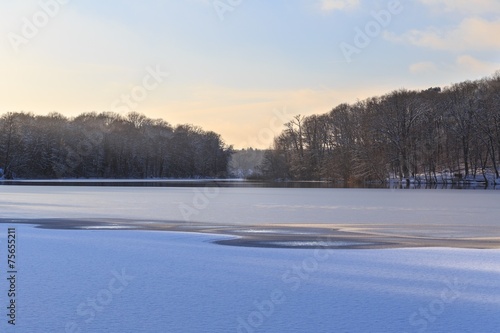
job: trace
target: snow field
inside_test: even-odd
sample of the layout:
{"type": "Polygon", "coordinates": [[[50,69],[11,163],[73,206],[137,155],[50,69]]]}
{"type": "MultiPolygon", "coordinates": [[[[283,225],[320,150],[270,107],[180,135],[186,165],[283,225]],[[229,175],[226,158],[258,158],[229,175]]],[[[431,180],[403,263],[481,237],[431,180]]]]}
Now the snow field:
{"type": "MultiPolygon", "coordinates": [[[[28,226],[18,226],[19,250],[23,254],[20,263],[18,332],[307,332],[493,332],[499,327],[500,293],[500,250],[418,249],[376,250],[326,250],[322,249],[300,250],[228,247],[210,243],[223,236],[179,233],[120,230],[112,231],[76,231],[35,229],[28,226]]],[[[4,321],[0,323],[1,331],[14,332],[4,321]]]]}

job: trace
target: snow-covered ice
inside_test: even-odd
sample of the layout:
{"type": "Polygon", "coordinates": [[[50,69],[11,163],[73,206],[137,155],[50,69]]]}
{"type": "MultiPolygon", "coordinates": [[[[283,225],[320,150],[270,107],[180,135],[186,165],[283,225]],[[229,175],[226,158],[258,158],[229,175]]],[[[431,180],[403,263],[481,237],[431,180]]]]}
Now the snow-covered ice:
{"type": "MultiPolygon", "coordinates": [[[[357,250],[253,248],[225,246],[211,243],[229,236],[187,233],[120,230],[120,224],[106,228],[118,230],[46,230],[10,223],[0,226],[0,258],[5,255],[6,227],[17,227],[19,263],[17,324],[15,328],[7,324],[7,317],[0,321],[0,332],[293,332],[496,332],[500,326],[500,250],[471,250],[440,248],[357,250]]],[[[0,186],[0,219],[101,218],[142,220],[194,221],[225,225],[334,223],[424,225],[431,230],[434,225],[462,226],[471,234],[481,235],[480,226],[499,227],[499,191],[378,190],[231,188],[136,188],[90,187],[0,186]],[[185,219],[186,206],[191,214],[185,219]]],[[[8,281],[2,276],[0,288],[5,295],[8,281]]],[[[7,309],[4,295],[0,300],[0,308],[7,309]]],[[[258,235],[259,228],[244,227],[258,235]]],[[[275,225],[271,230],[281,231],[275,225]]]]}
{"type": "Polygon", "coordinates": [[[500,191],[466,190],[409,190],[361,189],[218,188],[201,187],[193,188],[180,187],[176,188],[53,186],[0,186],[0,218],[120,218],[142,220],[192,221],[227,224],[300,223],[337,223],[341,224],[356,223],[438,224],[469,225],[480,222],[484,225],[493,226],[500,226],[500,191]]]}
{"type": "MultiPolygon", "coordinates": [[[[79,231],[35,229],[29,226],[17,226],[20,254],[18,315],[15,329],[6,324],[6,319],[0,321],[0,331],[8,332],[257,332],[496,332],[500,326],[500,252],[496,250],[417,249],[379,250],[299,250],[227,247],[210,243],[224,236],[178,233],[137,231],[79,231]]],[[[6,281],[2,278],[0,288],[6,291],[6,281]]],[[[5,234],[7,228],[3,225],[0,231],[5,234]]]]}

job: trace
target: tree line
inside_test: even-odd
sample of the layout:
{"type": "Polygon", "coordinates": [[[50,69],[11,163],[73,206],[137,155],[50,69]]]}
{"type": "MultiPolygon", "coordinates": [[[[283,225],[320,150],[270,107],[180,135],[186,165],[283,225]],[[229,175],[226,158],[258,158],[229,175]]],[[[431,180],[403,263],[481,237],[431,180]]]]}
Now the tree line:
{"type": "Polygon", "coordinates": [[[369,98],[352,104],[341,104],[326,114],[296,117],[286,125],[286,129],[274,139],[273,147],[266,153],[260,169],[264,178],[274,179],[317,180],[323,179],[350,182],[377,181],[383,182],[390,178],[405,180],[413,179],[429,182],[440,182],[444,174],[450,174],[456,179],[463,180],[480,178],[491,182],[493,178],[499,178],[500,152],[500,71],[491,76],[480,80],[462,82],[443,88],[432,88],[422,91],[399,89],[382,96],[369,98]]]}
{"type": "Polygon", "coordinates": [[[172,126],[162,119],[152,119],[134,112],[124,116],[110,112],[98,113],[85,113],[73,118],[68,118],[58,113],[53,113],[44,116],[21,112],[10,112],[0,116],[0,175],[6,179],[21,178],[39,179],[82,178],[174,178],[225,177],[232,152],[232,147],[225,144],[219,134],[190,125],[172,126]]]}

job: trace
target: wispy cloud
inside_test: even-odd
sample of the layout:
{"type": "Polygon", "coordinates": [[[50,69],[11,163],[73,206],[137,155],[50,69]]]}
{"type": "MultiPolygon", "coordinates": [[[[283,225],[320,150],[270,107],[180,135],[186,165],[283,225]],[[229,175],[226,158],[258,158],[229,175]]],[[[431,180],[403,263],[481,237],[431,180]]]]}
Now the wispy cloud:
{"type": "Polygon", "coordinates": [[[500,63],[493,62],[479,59],[469,54],[461,54],[448,61],[436,63],[431,61],[420,62],[410,65],[409,69],[410,73],[420,76],[431,75],[437,75],[448,72],[458,73],[462,76],[471,78],[473,77],[477,78],[486,76],[500,69],[500,63]]]}
{"type": "Polygon", "coordinates": [[[360,0],[320,0],[320,6],[321,10],[325,12],[329,12],[339,10],[350,10],[358,8],[360,5],[360,0]]]}
{"type": "Polygon", "coordinates": [[[468,55],[460,55],[456,61],[456,65],[459,69],[471,72],[484,74],[485,75],[494,72],[500,68],[500,63],[496,63],[485,61],[480,60],[472,56],[468,55]]]}
{"type": "Polygon", "coordinates": [[[425,30],[412,30],[401,35],[398,35],[390,32],[386,32],[384,37],[390,41],[404,43],[427,48],[439,50],[459,51],[476,50],[474,51],[485,50],[496,50],[500,48],[500,39],[493,37],[500,35],[500,20],[492,21],[477,17],[464,19],[458,26],[449,29],[432,27],[425,30]]]}
{"type": "Polygon", "coordinates": [[[481,14],[488,14],[500,13],[500,2],[497,0],[473,0],[475,1],[467,0],[417,0],[421,3],[431,8],[435,12],[459,12],[470,15],[481,14]]]}

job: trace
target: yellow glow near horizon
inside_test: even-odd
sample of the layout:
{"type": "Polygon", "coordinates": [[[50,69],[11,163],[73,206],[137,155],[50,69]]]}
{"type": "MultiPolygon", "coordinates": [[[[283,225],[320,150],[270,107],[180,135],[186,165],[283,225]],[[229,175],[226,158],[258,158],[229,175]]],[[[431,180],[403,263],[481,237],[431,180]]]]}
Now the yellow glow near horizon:
{"type": "Polygon", "coordinates": [[[221,134],[226,143],[237,147],[268,148],[272,142],[271,134],[278,135],[287,119],[283,116],[276,118],[275,111],[286,112],[289,121],[294,116],[326,113],[337,105],[384,94],[399,88],[422,89],[490,75],[500,67],[498,40],[492,37],[500,34],[500,6],[493,0],[483,0],[479,3],[423,0],[405,2],[401,13],[393,15],[353,56],[352,62],[346,60],[339,45],[356,43],[356,33],[361,29],[378,24],[372,13],[386,10],[387,3],[352,1],[326,1],[322,0],[290,2],[286,6],[281,2],[248,2],[223,13],[214,11],[212,3],[204,0],[135,2],[93,1],[26,0],[0,3],[0,36],[4,37],[0,46],[0,112],[21,111],[43,114],[58,112],[70,117],[93,111],[138,112],[152,118],[162,118],[173,125],[190,123],[221,134]],[[168,76],[153,77],[152,71],[169,72],[168,76]]]}

